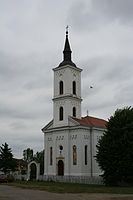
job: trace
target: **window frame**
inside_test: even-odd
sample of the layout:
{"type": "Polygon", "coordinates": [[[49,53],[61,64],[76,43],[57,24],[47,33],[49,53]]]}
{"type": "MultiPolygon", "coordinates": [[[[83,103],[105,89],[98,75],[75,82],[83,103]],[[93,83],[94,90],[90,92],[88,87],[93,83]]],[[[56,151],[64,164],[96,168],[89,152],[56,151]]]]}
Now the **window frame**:
{"type": "Polygon", "coordinates": [[[62,80],[59,82],[59,95],[63,95],[64,91],[64,84],[62,80]]]}
{"type": "Polygon", "coordinates": [[[75,145],[74,144],[72,148],[73,150],[73,165],[77,165],[77,146],[75,145]]]}
{"type": "Polygon", "coordinates": [[[73,117],[76,117],[76,107],[73,107],[72,113],[73,111],[73,117]]]}
{"type": "Polygon", "coordinates": [[[72,84],[72,91],[73,95],[76,95],[76,81],[73,81],[72,84]]]}
{"type": "Polygon", "coordinates": [[[62,106],[59,108],[59,121],[63,121],[64,115],[64,110],[62,106]]]}
{"type": "Polygon", "coordinates": [[[54,148],[50,147],[50,165],[53,165],[53,149],[54,148]]]}
{"type": "Polygon", "coordinates": [[[88,163],[87,157],[88,155],[88,145],[85,145],[84,148],[85,152],[84,150],[84,154],[85,158],[84,156],[85,160],[85,165],[89,164],[88,163]]]}

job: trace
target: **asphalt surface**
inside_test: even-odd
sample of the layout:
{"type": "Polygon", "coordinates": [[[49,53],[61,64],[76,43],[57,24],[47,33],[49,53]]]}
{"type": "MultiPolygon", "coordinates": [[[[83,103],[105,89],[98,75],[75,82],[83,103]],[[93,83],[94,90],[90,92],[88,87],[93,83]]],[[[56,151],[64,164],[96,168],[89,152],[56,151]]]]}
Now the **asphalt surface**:
{"type": "Polygon", "coordinates": [[[0,184],[0,200],[63,200],[61,199],[66,200],[133,200],[133,195],[124,195],[106,194],[69,194],[65,193],[65,194],[52,193],[44,191],[34,190],[27,189],[23,189],[11,186],[3,185],[0,184]]]}

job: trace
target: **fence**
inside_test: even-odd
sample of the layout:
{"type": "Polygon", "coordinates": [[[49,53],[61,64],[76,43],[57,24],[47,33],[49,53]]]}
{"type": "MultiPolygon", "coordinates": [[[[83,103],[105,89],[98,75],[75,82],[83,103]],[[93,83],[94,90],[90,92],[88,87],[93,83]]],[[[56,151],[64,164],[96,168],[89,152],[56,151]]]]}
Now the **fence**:
{"type": "Polygon", "coordinates": [[[45,175],[44,177],[43,175],[43,179],[44,181],[48,181],[63,182],[77,183],[90,184],[94,184],[103,185],[103,181],[102,177],[98,176],[97,177],[81,176],[56,176],[48,175],[50,176],[45,175]]]}

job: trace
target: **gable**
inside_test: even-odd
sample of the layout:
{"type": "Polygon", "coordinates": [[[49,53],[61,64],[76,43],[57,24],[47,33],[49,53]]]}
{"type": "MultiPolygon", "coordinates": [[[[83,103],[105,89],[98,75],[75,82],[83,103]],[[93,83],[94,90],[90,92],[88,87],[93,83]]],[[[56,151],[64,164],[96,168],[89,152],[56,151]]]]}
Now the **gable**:
{"type": "Polygon", "coordinates": [[[45,131],[53,128],[53,120],[51,120],[48,124],[41,129],[43,133],[44,131],[45,133],[45,131]]]}
{"type": "MultiPolygon", "coordinates": [[[[98,118],[89,116],[86,116],[81,118],[77,118],[69,116],[68,119],[68,126],[70,127],[77,126],[81,126],[90,127],[99,128],[106,129],[107,121],[103,119],[98,118]]],[[[42,132],[44,132],[51,129],[56,128],[60,128],[58,127],[53,127],[53,120],[51,120],[43,129],[42,127],[42,132]]],[[[61,128],[63,128],[62,126],[61,128]]]]}
{"type": "Polygon", "coordinates": [[[74,121],[74,117],[70,117],[69,115],[68,122],[69,126],[73,126],[80,125],[80,123],[75,120],[74,121]]]}

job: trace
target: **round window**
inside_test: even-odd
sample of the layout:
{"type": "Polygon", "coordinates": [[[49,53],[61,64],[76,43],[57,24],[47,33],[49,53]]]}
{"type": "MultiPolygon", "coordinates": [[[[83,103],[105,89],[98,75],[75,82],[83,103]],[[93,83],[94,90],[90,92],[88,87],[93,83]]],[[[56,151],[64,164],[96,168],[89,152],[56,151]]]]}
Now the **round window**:
{"type": "Polygon", "coordinates": [[[61,145],[60,144],[59,148],[62,152],[63,149],[63,146],[61,145]]]}

